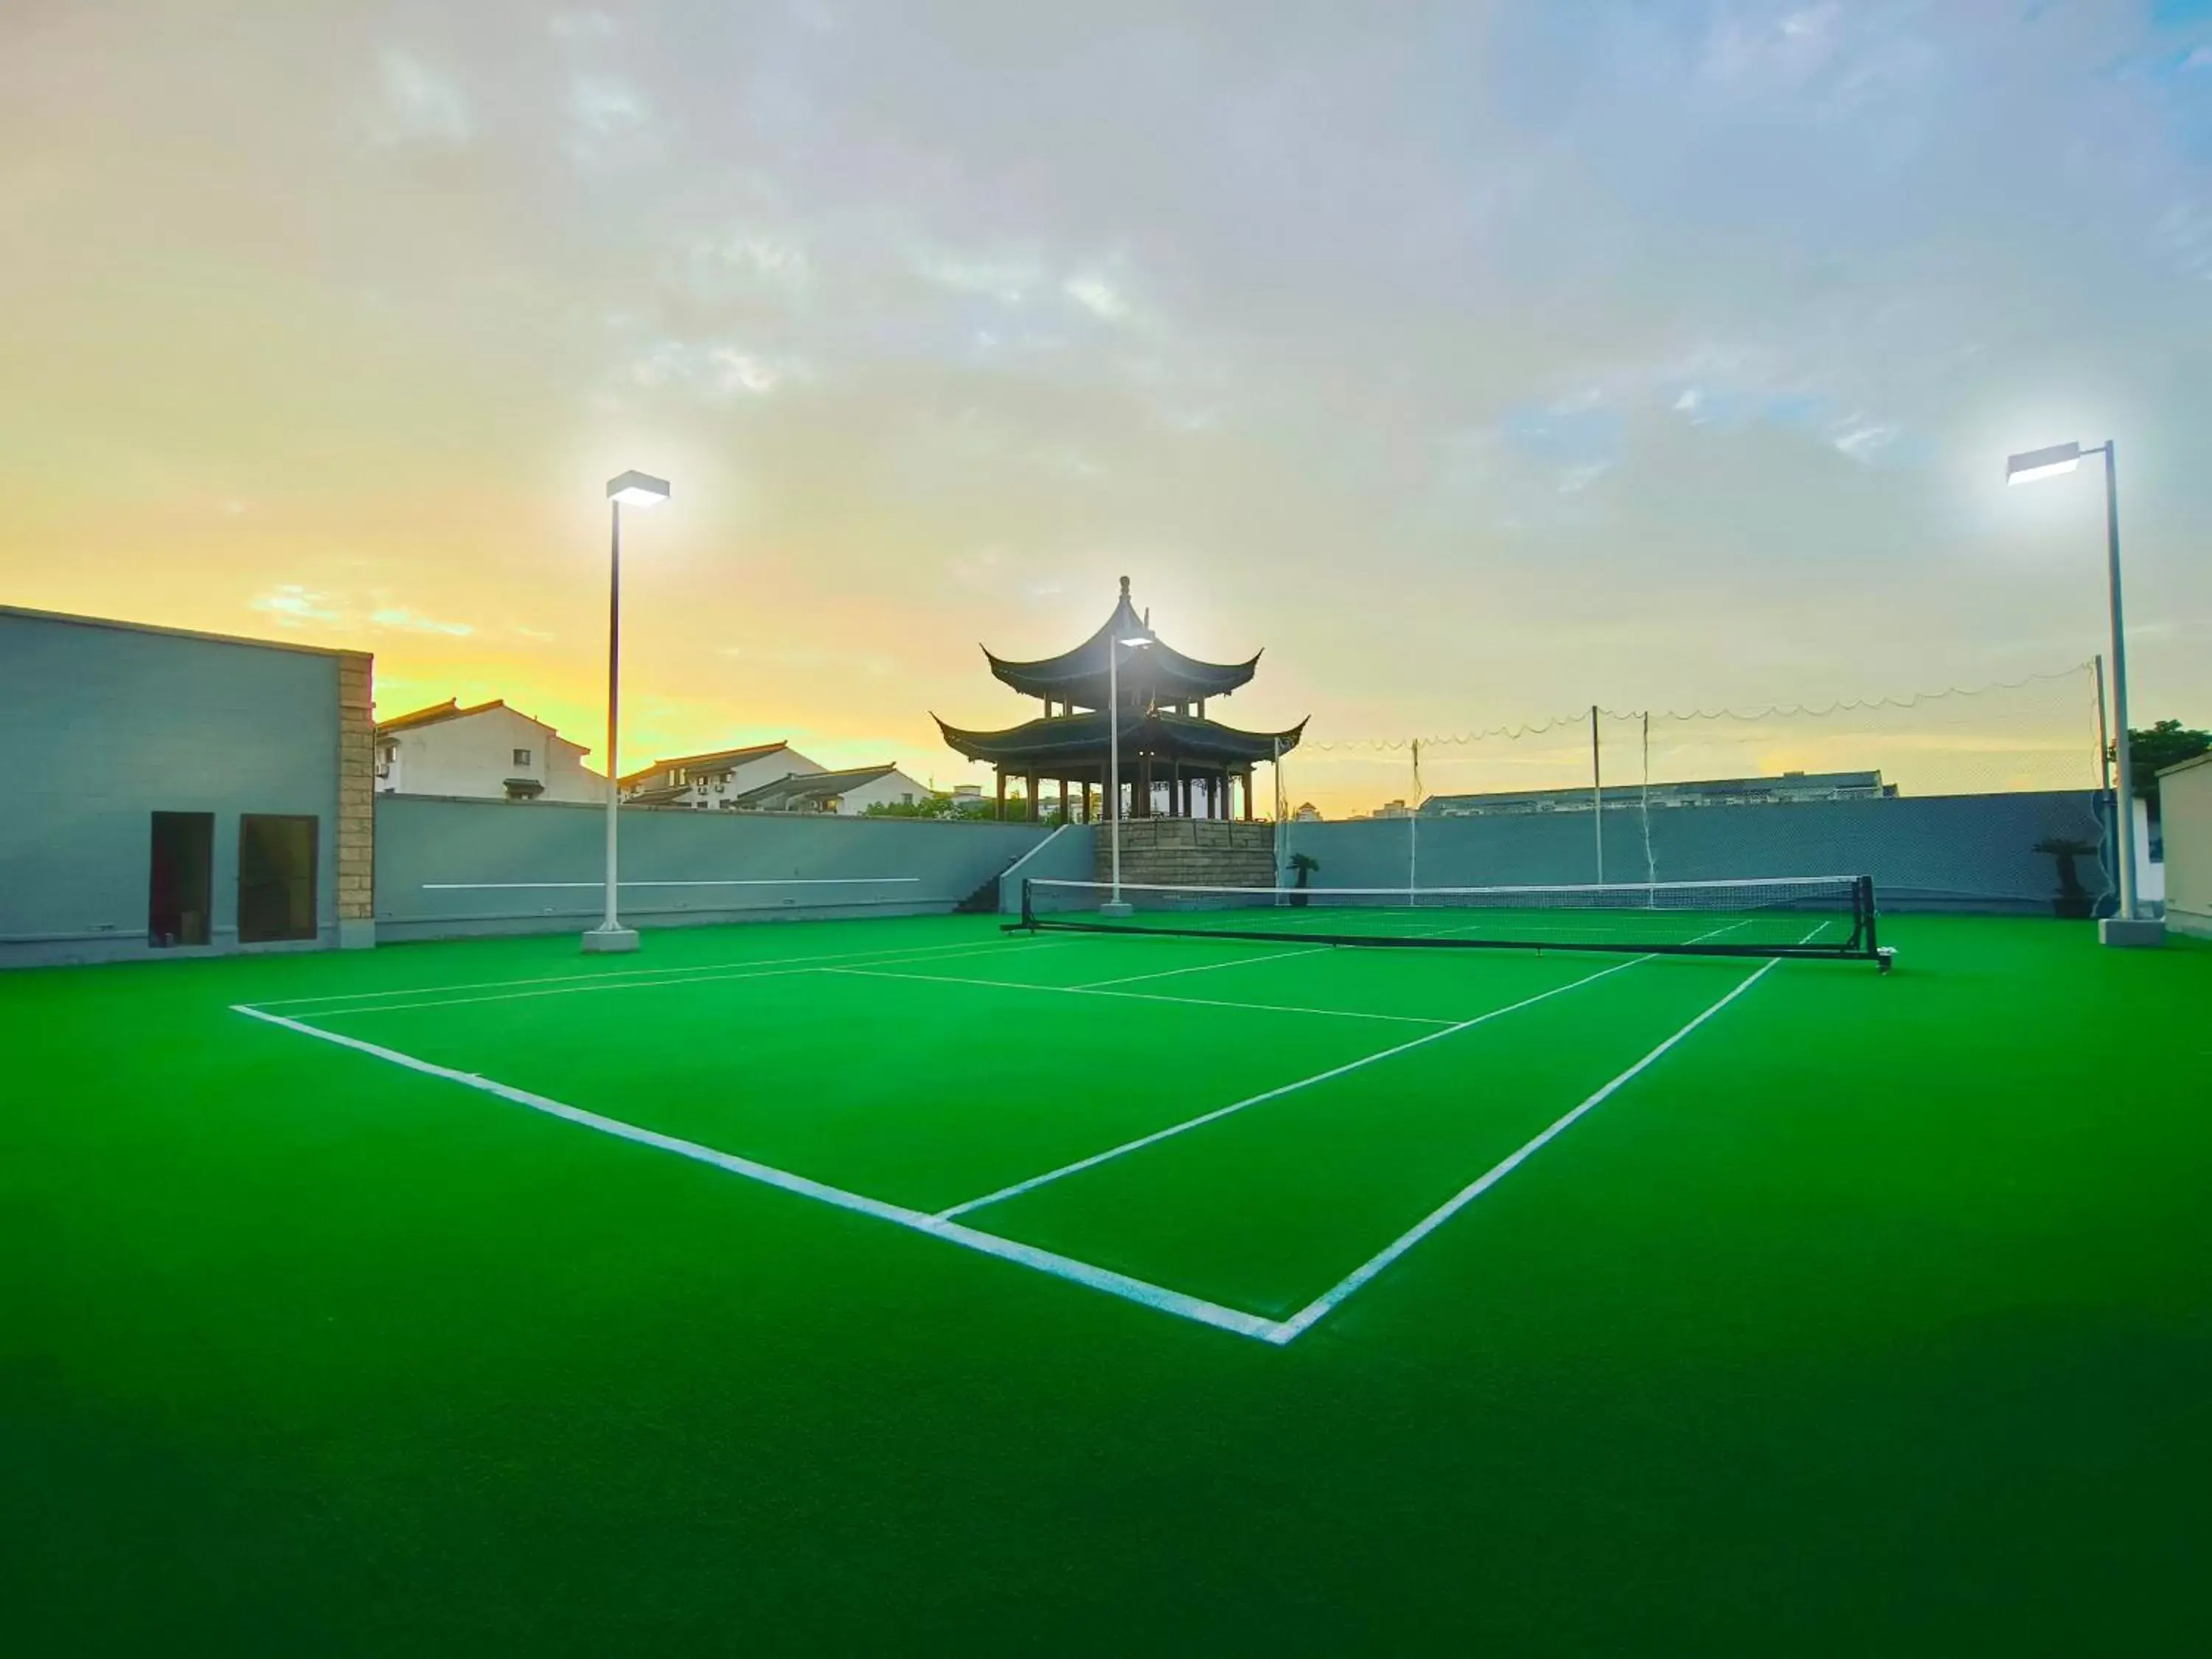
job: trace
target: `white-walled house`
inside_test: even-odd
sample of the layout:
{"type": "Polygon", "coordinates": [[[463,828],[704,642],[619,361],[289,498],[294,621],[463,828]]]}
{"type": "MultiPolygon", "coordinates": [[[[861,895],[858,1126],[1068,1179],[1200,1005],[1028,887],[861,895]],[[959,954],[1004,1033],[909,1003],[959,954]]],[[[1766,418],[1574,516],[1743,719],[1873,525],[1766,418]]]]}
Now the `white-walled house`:
{"type": "Polygon", "coordinates": [[[555,729],[496,700],[464,708],[453,700],[400,715],[375,726],[375,786],[377,792],[527,800],[604,801],[606,781],[580,764],[588,750],[562,737],[555,729]]]}
{"type": "Polygon", "coordinates": [[[787,778],[821,774],[825,769],[780,741],[661,761],[620,779],[624,799],[638,805],[675,805],[708,809],[732,807],[739,796],[787,778]]]}
{"type": "Polygon", "coordinates": [[[812,774],[788,776],[750,790],[732,802],[737,810],[861,815],[874,805],[914,805],[929,797],[930,790],[891,763],[831,771],[817,769],[812,774]]]}

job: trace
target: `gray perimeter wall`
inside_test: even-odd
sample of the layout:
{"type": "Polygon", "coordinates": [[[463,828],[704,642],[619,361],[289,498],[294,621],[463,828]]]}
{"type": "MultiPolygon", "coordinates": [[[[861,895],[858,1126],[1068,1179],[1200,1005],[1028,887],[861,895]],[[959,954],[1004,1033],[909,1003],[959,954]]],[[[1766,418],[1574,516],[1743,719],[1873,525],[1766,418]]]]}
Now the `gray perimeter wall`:
{"type": "Polygon", "coordinates": [[[1018,915],[1022,911],[1021,884],[1030,878],[1090,882],[1094,877],[1097,831],[1093,825],[1066,824],[1057,828],[1000,878],[999,909],[1002,915],[1018,915]]]}
{"type": "MultiPolygon", "coordinates": [[[[1882,908],[2051,915],[2059,886],[2057,860],[2033,848],[2044,838],[2063,837],[2097,845],[2103,836],[2095,793],[2085,791],[1655,810],[1649,814],[1653,873],[1661,881],[1871,874],[1882,908]]],[[[1314,884],[1330,887],[1401,886],[1408,881],[1409,859],[1421,887],[1591,882],[1596,869],[1591,813],[1291,823],[1287,848],[1320,860],[1314,884]]],[[[1647,879],[1642,812],[1618,808],[1605,811],[1606,878],[1614,884],[1647,879]]],[[[2095,854],[2076,860],[2078,877],[2091,894],[2103,894],[2109,884],[2095,854]]]]}
{"type": "MultiPolygon", "coordinates": [[[[623,920],[641,927],[741,921],[946,913],[995,879],[1011,863],[1047,838],[1041,825],[624,807],[620,821],[623,920]]],[[[375,915],[380,942],[474,935],[563,931],[596,925],[603,910],[605,808],[587,804],[492,801],[388,794],[376,798],[375,915]]]]}
{"type": "Polygon", "coordinates": [[[246,947],[258,951],[311,949],[335,944],[339,658],[324,653],[0,612],[0,965],[27,965],[213,954],[236,949],[239,816],[250,811],[318,817],[318,940],[246,947]],[[210,945],[155,951],[147,944],[152,814],[160,810],[214,814],[210,945]]]}

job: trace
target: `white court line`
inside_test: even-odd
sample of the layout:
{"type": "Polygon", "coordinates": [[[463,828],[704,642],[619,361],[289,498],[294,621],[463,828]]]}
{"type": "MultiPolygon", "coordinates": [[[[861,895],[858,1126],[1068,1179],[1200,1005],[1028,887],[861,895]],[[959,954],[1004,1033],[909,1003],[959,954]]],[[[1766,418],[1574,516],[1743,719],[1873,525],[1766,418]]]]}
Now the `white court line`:
{"type": "MultiPolygon", "coordinates": [[[[921,878],[743,878],[699,880],[656,880],[624,878],[618,882],[619,888],[684,888],[919,884],[921,878]]],[[[579,882],[503,883],[421,883],[421,890],[436,891],[605,890],[605,881],[579,882]]]]}
{"type": "Polygon", "coordinates": [[[1245,1109],[1329,1080],[1535,1005],[1557,995],[1622,971],[1650,958],[1639,957],[1598,971],[1523,1000],[1448,1025],[1411,1040],[1168,1127],[1101,1152],[939,1212],[940,1218],[957,1216],[1017,1196],[1245,1109]]]}
{"type": "Polygon", "coordinates": [[[251,1006],[239,1004],[234,1012],[356,1051],[423,1074],[452,1081],[599,1133],[691,1159],[774,1188],[896,1224],[1152,1308],[1242,1335],[1275,1340],[1275,1322],[1148,1283],[1140,1279],[817,1182],[809,1178],[592,1112],[536,1094],[251,1006]]]}
{"type": "Polygon", "coordinates": [[[1316,954],[1338,948],[1333,945],[1323,945],[1253,957],[1248,956],[1221,962],[1188,966],[1121,977],[1102,981],[1093,981],[1075,988],[1097,990],[1160,978],[1215,970],[1258,963],[1316,954]]]}
{"type": "Polygon", "coordinates": [[[697,964],[692,967],[672,966],[611,970],[495,981],[462,982],[447,986],[418,986],[386,990],[265,1000],[250,1006],[268,1008],[372,1000],[386,997],[420,997],[445,992],[494,989],[596,981],[769,967],[799,966],[823,962],[848,961],[857,957],[891,959],[941,952],[981,949],[974,940],[962,940],[931,946],[888,947],[793,957],[772,957],[697,964]]]}
{"type": "Polygon", "coordinates": [[[1722,1011],[1779,963],[1779,957],[1767,962],[1620,1074],[1468,1185],[1342,1280],[1267,1334],[1265,1340],[1279,1345],[1290,1342],[1371,1280],[1468,1204],[1492,1188],[1540,1150],[1644,1071],[1698,1028],[1722,1011]]]}
{"type": "Polygon", "coordinates": [[[883,971],[871,966],[825,967],[824,973],[920,982],[1118,998],[1193,1006],[1443,1026],[1455,1024],[1449,1019],[1361,1011],[1250,1003],[1109,989],[1093,986],[1062,986],[963,977],[883,971]]]}
{"type": "MultiPolygon", "coordinates": [[[[596,983],[573,984],[535,991],[517,991],[469,997],[432,996],[422,1000],[344,1008],[312,1008],[305,1012],[315,1018],[334,1018],[457,1006],[608,990],[672,988],[721,981],[842,970],[836,967],[819,966],[811,958],[788,965],[719,972],[691,972],[687,977],[655,979],[629,978],[615,984],[596,983]]],[[[1006,943],[996,942],[949,950],[933,961],[951,960],[963,955],[987,954],[1008,951],[1006,943]]],[[[1055,941],[1049,944],[1018,945],[1011,948],[1024,951],[1066,946],[1076,941],[1055,941]]]]}

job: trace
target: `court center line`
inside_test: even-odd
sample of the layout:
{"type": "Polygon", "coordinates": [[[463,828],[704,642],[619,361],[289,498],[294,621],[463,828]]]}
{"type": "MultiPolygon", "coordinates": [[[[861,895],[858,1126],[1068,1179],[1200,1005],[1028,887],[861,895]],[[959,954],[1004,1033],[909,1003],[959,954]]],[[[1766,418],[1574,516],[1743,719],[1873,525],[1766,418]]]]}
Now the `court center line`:
{"type": "Polygon", "coordinates": [[[1596,1108],[1741,995],[1778,964],[1779,958],[1767,962],[1634,1063],[1459,1192],[1320,1297],[1278,1325],[1265,1339],[1279,1345],[1291,1341],[1363,1287],[1471,1202],[1492,1188],[1565,1130],[1596,1108]]]}
{"type": "Polygon", "coordinates": [[[761,968],[801,967],[816,963],[869,958],[889,960],[942,952],[967,951],[987,948],[975,940],[961,940],[930,946],[885,947],[795,957],[775,957],[698,964],[690,968],[674,966],[610,970],[495,981],[463,982],[447,986],[418,986],[386,990],[264,1000],[247,1006],[264,1009],[314,1004],[369,1000],[388,997],[424,997],[447,992],[511,988],[621,980],[761,968]]]}
{"type": "MultiPolygon", "coordinates": [[[[671,988],[728,981],[833,971],[839,969],[805,961],[787,965],[727,971],[689,973],[686,977],[658,979],[627,978],[617,983],[582,983],[534,991],[516,991],[469,997],[433,996],[419,1001],[342,1008],[311,1008],[304,1012],[316,1018],[336,1018],[465,1006],[609,990],[671,988]]],[[[947,951],[932,960],[950,960],[960,956],[1006,951],[1006,944],[994,942],[947,951]]],[[[1077,943],[1073,941],[1055,941],[1051,944],[1023,945],[1012,947],[1024,953],[1077,943]]]]}
{"type": "Polygon", "coordinates": [[[1203,1006],[1443,1026],[1455,1024],[1450,1019],[1362,1011],[1262,1004],[1109,989],[1091,986],[1063,986],[965,977],[885,971],[873,967],[855,965],[823,968],[821,972],[855,976],[1077,995],[1100,996],[1203,1006]]]}
{"type": "Polygon", "coordinates": [[[1319,953],[1338,948],[1333,945],[1324,945],[1231,959],[1226,961],[1188,966],[1091,982],[1074,988],[1097,990],[1161,978],[1220,969],[1319,953]]]}
{"type": "Polygon", "coordinates": [[[1255,1106],[1310,1087],[1539,1004],[1553,997],[1623,971],[1650,958],[1638,957],[1600,970],[1516,1002],[1422,1035],[1409,1041],[1224,1106],[937,1212],[941,1219],[964,1214],[1036,1189],[1255,1106]]]}
{"type": "Polygon", "coordinates": [[[338,1045],[422,1074],[453,1082],[591,1130],[704,1164],[759,1183],[895,1224],[1142,1305],[1247,1337],[1275,1341],[1276,1322],[1149,1283],[1144,1280],[811,1180],[799,1175],[589,1111],[558,1101],[247,1005],[234,1005],[234,1012],[338,1045]]]}

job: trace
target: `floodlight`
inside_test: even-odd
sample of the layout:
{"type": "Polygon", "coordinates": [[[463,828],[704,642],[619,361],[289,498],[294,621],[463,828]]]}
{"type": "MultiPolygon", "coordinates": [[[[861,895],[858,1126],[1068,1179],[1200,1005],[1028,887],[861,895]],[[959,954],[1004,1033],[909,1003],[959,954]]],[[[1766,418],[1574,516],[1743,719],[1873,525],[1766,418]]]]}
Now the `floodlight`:
{"type": "Polygon", "coordinates": [[[2007,470],[2007,483],[2015,485],[2073,471],[2078,466],[2082,453],[2078,442],[2069,442],[2008,457],[2007,470]]]}
{"type": "Polygon", "coordinates": [[[641,507],[654,507],[670,497],[671,487],[668,482],[632,469],[609,482],[605,490],[609,499],[621,504],[641,507]]]}
{"type": "Polygon", "coordinates": [[[2085,455],[2102,455],[2105,469],[2112,689],[2114,720],[2119,734],[2113,750],[2117,775],[2112,792],[2118,843],[2114,858],[2118,887],[2117,915],[2100,921],[2100,937],[2106,945],[2154,945],[2164,938],[2160,922],[2139,915],[2135,823],[2136,816],[2129,730],[2126,639],[2124,618],[2115,442],[2110,440],[2086,450],[2077,442],[2069,442],[2010,456],[2007,466],[2008,484],[2018,484],[2075,471],[2085,455]]]}

